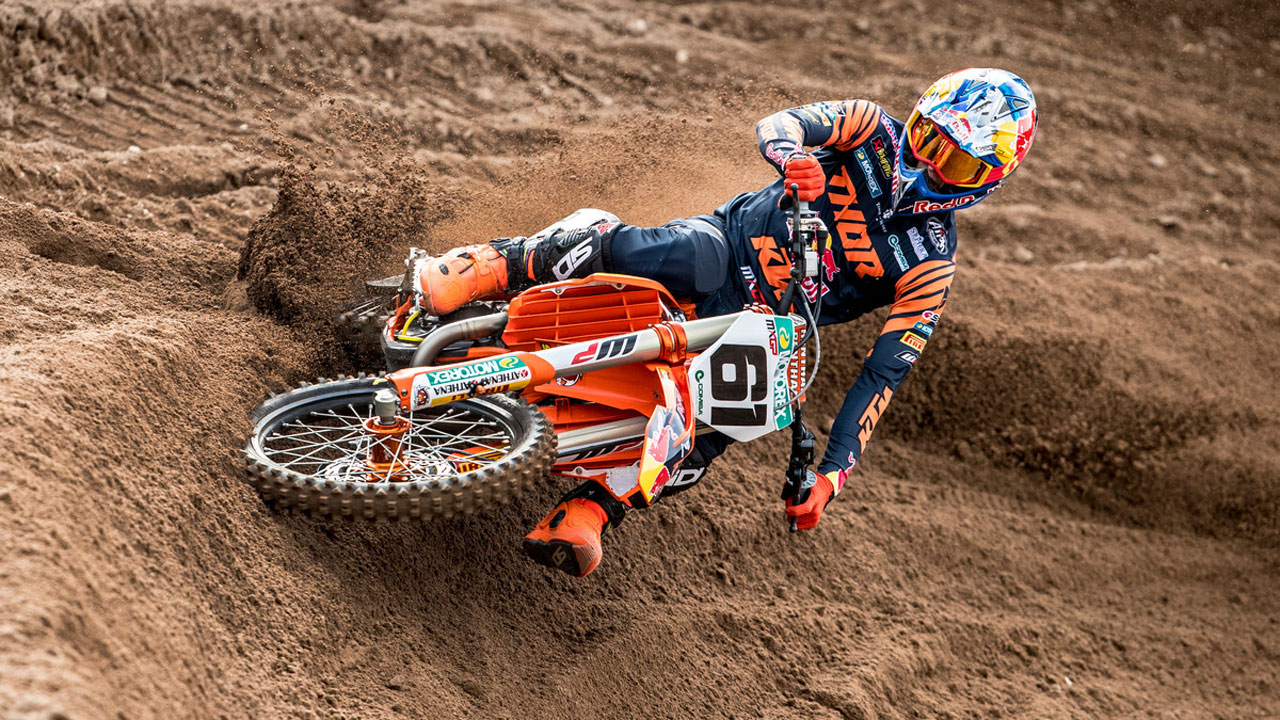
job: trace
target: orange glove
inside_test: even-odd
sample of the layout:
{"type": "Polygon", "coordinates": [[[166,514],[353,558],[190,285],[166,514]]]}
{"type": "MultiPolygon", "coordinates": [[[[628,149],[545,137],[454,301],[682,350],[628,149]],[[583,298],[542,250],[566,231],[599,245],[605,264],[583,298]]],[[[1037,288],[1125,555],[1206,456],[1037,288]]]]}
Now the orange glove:
{"type": "Polygon", "coordinates": [[[801,492],[802,503],[796,503],[797,498],[791,498],[786,501],[785,515],[789,518],[793,517],[797,519],[796,530],[806,530],[815,527],[819,521],[823,511],[834,495],[834,486],[831,480],[825,475],[818,475],[809,469],[808,474],[814,477],[814,481],[806,496],[801,492]]]}
{"type": "Polygon", "coordinates": [[[787,193],[792,184],[798,185],[799,199],[808,202],[818,199],[825,192],[826,177],[821,165],[817,159],[808,153],[799,152],[790,156],[784,164],[784,189],[787,193]]]}

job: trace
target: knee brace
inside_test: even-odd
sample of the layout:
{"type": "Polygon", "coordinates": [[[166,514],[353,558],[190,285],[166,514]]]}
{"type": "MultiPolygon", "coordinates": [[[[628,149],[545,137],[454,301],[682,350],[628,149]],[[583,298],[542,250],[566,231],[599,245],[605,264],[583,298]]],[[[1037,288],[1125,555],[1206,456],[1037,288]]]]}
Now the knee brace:
{"type": "Polygon", "coordinates": [[[725,451],[732,440],[721,433],[714,431],[700,433],[696,436],[693,449],[663,488],[661,497],[668,497],[693,487],[704,477],[711,462],[725,451]]]}
{"type": "Polygon", "coordinates": [[[523,254],[523,269],[518,274],[519,281],[509,272],[509,282],[512,290],[522,290],[539,283],[553,282],[607,271],[612,267],[611,252],[612,239],[622,224],[617,222],[602,222],[590,227],[571,230],[559,230],[542,240],[526,241],[523,254]]]}

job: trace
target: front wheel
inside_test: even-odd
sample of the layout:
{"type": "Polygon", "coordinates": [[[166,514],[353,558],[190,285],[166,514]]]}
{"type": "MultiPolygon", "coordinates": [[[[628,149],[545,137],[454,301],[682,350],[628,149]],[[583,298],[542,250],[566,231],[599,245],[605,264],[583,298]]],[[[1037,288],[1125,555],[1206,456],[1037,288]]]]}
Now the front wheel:
{"type": "Polygon", "coordinates": [[[243,451],[248,480],[269,502],[315,514],[376,521],[451,516],[503,502],[544,476],[556,457],[556,439],[546,415],[518,399],[496,394],[398,414],[403,424],[391,457],[386,457],[386,444],[367,428],[375,414],[375,393],[392,386],[371,376],[309,384],[269,399],[253,413],[254,431],[243,451]]]}

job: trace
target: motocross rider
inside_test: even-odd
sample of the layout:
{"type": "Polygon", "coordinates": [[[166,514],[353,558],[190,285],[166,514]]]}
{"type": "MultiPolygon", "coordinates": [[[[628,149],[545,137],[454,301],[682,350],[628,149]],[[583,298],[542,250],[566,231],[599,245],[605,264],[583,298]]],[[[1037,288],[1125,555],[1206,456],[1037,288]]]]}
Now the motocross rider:
{"type": "MultiPolygon", "coordinates": [[[[1034,138],[1037,121],[1034,97],[1025,81],[1002,69],[974,68],[946,75],[926,90],[904,124],[868,100],[820,102],[784,110],[761,120],[755,127],[759,150],[782,176],[764,189],[738,195],[709,215],[676,220],[659,227],[640,227],[609,221],[536,239],[509,238],[463,248],[424,261],[417,274],[428,310],[442,316],[475,299],[596,272],[617,272],[661,281],[675,296],[695,301],[699,318],[736,312],[755,302],[776,307],[789,278],[789,214],[782,209],[784,189],[794,184],[830,230],[830,242],[820,255],[822,282],[805,286],[806,294],[822,293],[818,324],[847,322],[883,306],[891,306],[886,322],[831,427],[828,443],[809,491],[786,501],[785,513],[802,529],[814,528],[828,502],[840,492],[896,389],[916,362],[940,321],[955,270],[956,232],[953,211],[973,206],[995,191],[1022,162],[1034,138]]],[[[589,481],[568,493],[524,540],[524,551],[537,561],[580,577],[592,571],[602,558],[601,533],[621,521],[630,504],[599,482],[589,481]]],[[[690,487],[731,441],[719,433],[699,433],[692,453],[663,492],[667,495],[690,487]]]]}

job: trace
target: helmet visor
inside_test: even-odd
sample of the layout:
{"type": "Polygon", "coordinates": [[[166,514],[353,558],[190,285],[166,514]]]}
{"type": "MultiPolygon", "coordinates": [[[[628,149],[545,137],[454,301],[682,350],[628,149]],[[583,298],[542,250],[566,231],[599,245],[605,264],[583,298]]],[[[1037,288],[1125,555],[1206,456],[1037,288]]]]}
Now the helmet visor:
{"type": "Polygon", "coordinates": [[[945,183],[962,187],[977,187],[983,185],[994,167],[990,164],[965,152],[930,119],[914,111],[907,126],[908,145],[916,159],[934,169],[945,183]]]}

